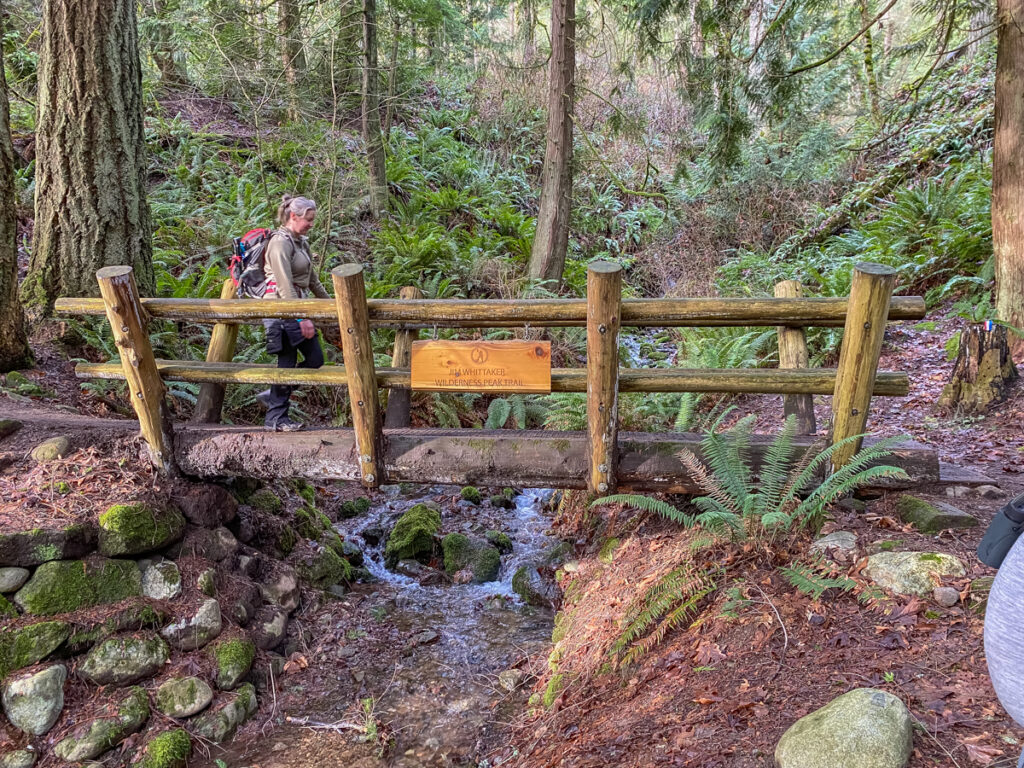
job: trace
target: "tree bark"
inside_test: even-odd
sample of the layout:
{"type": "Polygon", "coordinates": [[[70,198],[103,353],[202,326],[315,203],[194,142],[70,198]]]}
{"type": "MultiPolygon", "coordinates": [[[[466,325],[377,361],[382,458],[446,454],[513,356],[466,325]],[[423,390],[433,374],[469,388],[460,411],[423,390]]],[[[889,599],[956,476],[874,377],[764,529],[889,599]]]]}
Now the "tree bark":
{"type": "MultiPolygon", "coordinates": [[[[865,31],[863,38],[863,50],[866,85],[871,113],[876,122],[881,122],[881,111],[878,84],[874,64],[873,40],[870,28],[865,31]]],[[[868,4],[868,0],[860,0],[861,24],[866,25],[871,20],[872,14],[868,4]]]]}
{"type": "Polygon", "coordinates": [[[299,97],[299,80],[306,68],[301,28],[301,17],[296,0],[278,0],[278,26],[281,56],[289,95],[289,118],[294,121],[299,119],[298,109],[299,97]]]}
{"type": "Polygon", "coordinates": [[[939,406],[968,414],[978,414],[984,412],[991,405],[1005,399],[1008,385],[1019,376],[1009,353],[1008,332],[1005,327],[995,326],[988,328],[983,324],[973,324],[962,330],[958,355],[950,380],[939,399],[939,406]]]}
{"type": "Polygon", "coordinates": [[[10,132],[8,91],[4,71],[3,52],[0,46],[0,373],[29,366],[31,359],[26,337],[23,314],[18,298],[18,277],[15,192],[14,177],[14,154],[10,132]]]}
{"type": "Polygon", "coordinates": [[[393,9],[392,14],[392,37],[388,69],[387,92],[385,100],[385,113],[382,133],[383,137],[389,137],[395,110],[395,98],[397,83],[397,75],[399,54],[400,20],[396,13],[393,9]]]}
{"type": "MultiPolygon", "coordinates": [[[[992,217],[996,288],[996,314],[999,319],[1017,328],[1024,328],[1024,0],[998,0],[998,33],[995,94],[995,118],[991,217],[992,217]]],[[[1016,336],[1010,341],[1012,352],[1024,352],[1024,340],[1016,336]]]]}
{"type": "Polygon", "coordinates": [[[362,131],[367,155],[369,174],[369,191],[371,215],[376,219],[388,208],[385,165],[385,157],[380,117],[377,36],[376,0],[363,0],[363,76],[362,99],[362,131]]]}
{"type": "Polygon", "coordinates": [[[550,70],[546,148],[542,174],[542,189],[535,233],[529,264],[529,276],[533,279],[560,283],[563,275],[568,240],[572,190],[573,124],[575,57],[575,0],[555,0],[552,5],[551,39],[552,47],[550,70]]]}
{"type": "Polygon", "coordinates": [[[523,44],[523,65],[528,66],[532,63],[536,55],[536,37],[535,33],[537,18],[536,8],[537,0],[521,0],[519,7],[520,11],[520,34],[523,44]]]}
{"type": "Polygon", "coordinates": [[[121,265],[132,266],[141,295],[152,296],[155,291],[152,255],[150,210],[145,195],[146,163],[143,124],[141,74],[135,4],[126,0],[43,0],[38,79],[37,153],[34,244],[29,273],[22,288],[22,300],[35,311],[49,314],[56,297],[98,295],[95,273],[102,266],[121,265]]]}
{"type": "Polygon", "coordinates": [[[151,0],[148,6],[152,18],[153,30],[150,40],[150,52],[154,63],[160,73],[160,84],[163,88],[174,90],[188,87],[190,83],[185,67],[181,62],[172,39],[172,23],[169,18],[170,13],[176,9],[177,2],[164,0],[151,0]]]}

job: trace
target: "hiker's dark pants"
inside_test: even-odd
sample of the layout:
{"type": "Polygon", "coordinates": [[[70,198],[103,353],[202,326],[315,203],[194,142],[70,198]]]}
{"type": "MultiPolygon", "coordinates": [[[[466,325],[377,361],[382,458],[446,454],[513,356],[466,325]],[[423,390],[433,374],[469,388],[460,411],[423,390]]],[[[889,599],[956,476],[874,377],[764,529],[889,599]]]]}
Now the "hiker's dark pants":
{"type": "MultiPolygon", "coordinates": [[[[277,368],[293,368],[298,367],[316,369],[323,365],[324,358],[318,334],[309,339],[303,337],[298,320],[264,319],[267,338],[267,351],[278,356],[277,368]],[[297,362],[299,352],[303,358],[301,363],[297,362]]],[[[265,425],[274,426],[282,419],[288,416],[291,394],[295,387],[288,385],[275,385],[270,388],[269,406],[265,418],[265,425]]]]}

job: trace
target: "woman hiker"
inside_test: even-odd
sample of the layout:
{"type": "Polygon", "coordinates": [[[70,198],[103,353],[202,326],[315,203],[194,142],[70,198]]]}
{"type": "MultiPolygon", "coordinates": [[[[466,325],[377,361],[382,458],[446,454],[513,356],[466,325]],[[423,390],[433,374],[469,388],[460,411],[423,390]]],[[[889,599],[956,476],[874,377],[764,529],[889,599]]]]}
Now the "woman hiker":
{"type": "MultiPolygon", "coordinates": [[[[310,293],[319,298],[331,298],[319,280],[306,235],[313,226],[317,207],[312,200],[304,197],[285,195],[278,209],[278,220],[281,226],[272,236],[267,245],[264,260],[267,282],[266,299],[302,299],[310,293]]],[[[310,319],[264,319],[268,352],[277,355],[278,368],[320,368],[323,364],[324,358],[316,328],[310,319]],[[296,362],[300,352],[303,359],[301,363],[296,362]]],[[[288,418],[290,398],[294,386],[276,385],[256,396],[267,408],[264,428],[274,431],[295,431],[305,426],[288,418]]]]}

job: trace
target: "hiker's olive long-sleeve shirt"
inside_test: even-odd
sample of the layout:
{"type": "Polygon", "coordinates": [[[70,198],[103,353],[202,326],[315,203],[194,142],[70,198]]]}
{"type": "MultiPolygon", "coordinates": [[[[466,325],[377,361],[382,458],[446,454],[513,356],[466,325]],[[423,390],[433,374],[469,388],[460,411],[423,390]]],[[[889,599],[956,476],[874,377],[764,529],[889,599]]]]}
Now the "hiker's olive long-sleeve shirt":
{"type": "Polygon", "coordinates": [[[297,236],[285,227],[275,232],[268,243],[264,260],[264,268],[267,280],[267,291],[264,298],[275,298],[292,299],[303,298],[310,292],[319,298],[330,298],[329,294],[320,282],[314,265],[307,238],[303,236],[297,236]]]}

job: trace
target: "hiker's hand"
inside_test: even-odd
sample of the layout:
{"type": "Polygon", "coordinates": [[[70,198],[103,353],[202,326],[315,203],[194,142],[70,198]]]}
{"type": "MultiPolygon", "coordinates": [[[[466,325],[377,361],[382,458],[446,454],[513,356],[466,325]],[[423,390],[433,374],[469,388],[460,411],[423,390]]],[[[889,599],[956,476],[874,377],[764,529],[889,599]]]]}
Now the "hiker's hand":
{"type": "Polygon", "coordinates": [[[300,329],[304,338],[307,339],[312,339],[316,333],[315,326],[311,320],[305,319],[300,322],[300,329]]]}

